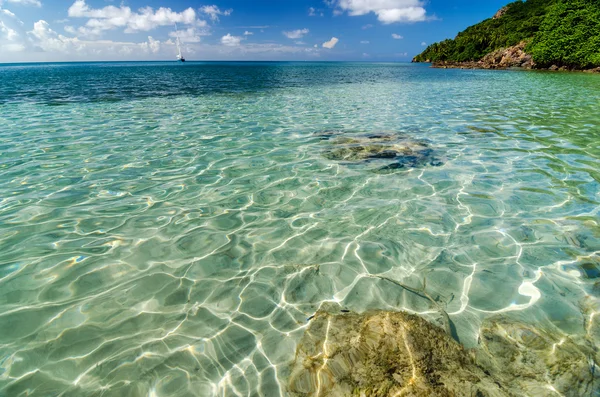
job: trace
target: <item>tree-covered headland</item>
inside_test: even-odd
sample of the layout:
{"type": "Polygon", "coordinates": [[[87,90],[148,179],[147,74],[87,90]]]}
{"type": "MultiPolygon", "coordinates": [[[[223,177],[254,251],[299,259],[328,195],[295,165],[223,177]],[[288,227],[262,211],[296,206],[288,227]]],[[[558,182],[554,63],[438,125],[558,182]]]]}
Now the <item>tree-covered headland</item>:
{"type": "Polygon", "coordinates": [[[431,45],[422,53],[414,58],[414,62],[462,62],[479,61],[487,55],[500,49],[514,46],[526,41],[525,52],[531,55],[536,67],[543,68],[554,66],[570,69],[588,69],[600,66],[600,0],[526,0],[511,3],[498,12],[494,17],[483,21],[459,33],[454,40],[449,39],[431,45]]]}

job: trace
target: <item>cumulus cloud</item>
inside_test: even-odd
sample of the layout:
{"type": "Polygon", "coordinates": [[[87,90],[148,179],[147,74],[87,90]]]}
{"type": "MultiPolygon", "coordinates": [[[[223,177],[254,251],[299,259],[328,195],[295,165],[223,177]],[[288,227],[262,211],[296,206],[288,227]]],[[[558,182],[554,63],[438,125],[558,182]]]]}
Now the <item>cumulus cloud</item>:
{"type": "Polygon", "coordinates": [[[335,37],[332,37],[331,40],[328,41],[322,44],[322,47],[330,49],[334,48],[339,41],[339,39],[335,37]]]}
{"type": "Polygon", "coordinates": [[[232,36],[232,35],[228,33],[228,34],[222,37],[221,39],[221,43],[226,46],[231,47],[235,47],[240,45],[242,38],[238,36],[232,36]]]}
{"type": "MultiPolygon", "coordinates": [[[[84,60],[101,60],[131,58],[157,57],[163,46],[161,42],[149,36],[147,41],[135,43],[131,42],[117,42],[109,40],[98,40],[90,41],[82,40],[76,37],[66,36],[53,30],[47,21],[41,20],[35,22],[30,30],[26,29],[24,23],[10,11],[0,8],[0,53],[5,61],[58,61],[79,59],[84,60]]],[[[74,27],[66,26],[65,32],[75,31],[74,27]]]]}
{"type": "Polygon", "coordinates": [[[305,28],[304,29],[300,29],[291,31],[284,31],[283,34],[290,39],[299,39],[303,37],[305,35],[309,33],[309,29],[305,28]]]}
{"type": "Polygon", "coordinates": [[[225,16],[229,16],[234,11],[231,9],[221,11],[218,6],[214,5],[209,5],[211,6],[204,6],[199,9],[202,13],[206,14],[210,17],[212,21],[218,21],[219,19],[219,15],[225,16]]]}
{"type": "MultiPolygon", "coordinates": [[[[26,5],[30,5],[38,7],[41,7],[42,5],[40,1],[38,0],[5,0],[9,3],[26,5]]],[[[2,2],[3,1],[0,1],[0,6],[2,2]]]]}
{"type": "Polygon", "coordinates": [[[0,37],[6,38],[6,40],[11,41],[15,41],[19,36],[19,35],[16,30],[12,29],[9,27],[5,25],[3,21],[0,21],[0,31],[1,35],[0,37]]]}
{"type": "Polygon", "coordinates": [[[175,32],[173,31],[169,33],[169,36],[174,38],[179,37],[180,41],[186,43],[193,43],[200,42],[201,40],[200,36],[206,36],[210,33],[206,30],[200,30],[194,27],[191,27],[186,29],[175,32]]]}
{"type": "Polygon", "coordinates": [[[399,40],[404,38],[404,37],[398,34],[394,33],[391,35],[393,39],[399,40]]]}
{"type": "Polygon", "coordinates": [[[25,31],[23,22],[17,18],[15,14],[8,10],[0,8],[0,54],[12,52],[21,52],[28,46],[27,35],[25,31]]]}
{"type": "MultiPolygon", "coordinates": [[[[82,38],[74,37],[80,32],[74,26],[59,24],[54,31],[52,24],[42,20],[27,26],[9,11],[0,8],[0,57],[4,62],[41,61],[106,60],[137,60],[175,59],[176,52],[175,40],[171,38],[165,41],[160,41],[150,36],[137,42],[82,38]]],[[[194,54],[202,54],[202,59],[238,59],[271,60],[275,59],[288,60],[320,56],[321,49],[313,46],[285,45],[274,43],[247,43],[244,35],[234,36],[230,33],[221,38],[217,44],[189,41],[185,43],[184,50],[186,57],[192,58],[194,54]]],[[[193,40],[201,38],[204,33],[203,29],[194,24],[179,31],[181,37],[188,36],[193,40]]]]}
{"type": "Polygon", "coordinates": [[[425,42],[421,42],[421,46],[427,46],[427,43],[425,42]]]}
{"type": "Polygon", "coordinates": [[[19,33],[15,30],[9,27],[2,21],[0,21],[0,52],[19,52],[25,50],[25,45],[21,42],[19,33]]]}
{"type": "Polygon", "coordinates": [[[245,31],[244,34],[244,36],[249,36],[254,34],[254,33],[249,31],[245,31]]]}
{"type": "Polygon", "coordinates": [[[88,56],[91,55],[99,55],[103,53],[115,52],[125,55],[129,55],[134,53],[157,54],[161,48],[161,42],[149,36],[147,42],[136,43],[126,42],[116,42],[108,40],[86,41],[81,40],[76,37],[67,37],[58,33],[51,29],[49,23],[43,20],[35,22],[32,30],[27,32],[30,37],[34,47],[41,51],[51,53],[76,54],[88,56]]]}
{"type": "Polygon", "coordinates": [[[141,46],[142,50],[150,51],[151,52],[155,54],[159,52],[160,50],[161,45],[160,41],[156,40],[155,40],[150,36],[148,36],[148,42],[146,43],[142,43],[141,46]]]}
{"type": "Polygon", "coordinates": [[[366,30],[374,27],[374,25],[370,24],[365,24],[367,25],[362,26],[361,30],[362,28],[362,30],[366,30]]]}
{"type": "Polygon", "coordinates": [[[85,45],[79,41],[78,37],[67,37],[57,33],[50,28],[50,24],[42,19],[33,24],[33,30],[27,32],[35,48],[39,51],[57,53],[67,53],[72,51],[76,52],[84,49],[85,45]]]}
{"type": "Polygon", "coordinates": [[[425,2],[422,0],[334,0],[331,4],[339,10],[346,12],[352,16],[359,16],[373,13],[377,15],[379,21],[385,24],[400,22],[412,22],[425,21],[427,18],[426,11],[424,7],[425,2]]]}
{"type": "Polygon", "coordinates": [[[120,28],[124,28],[125,33],[133,33],[141,31],[148,31],[161,26],[170,26],[176,23],[187,24],[185,25],[207,26],[206,21],[197,20],[196,12],[190,7],[182,12],[175,12],[168,8],[162,7],[156,10],[150,7],[145,7],[140,9],[136,12],[129,7],[121,5],[121,7],[109,6],[99,9],[94,9],[89,7],[84,0],[76,0],[68,10],[68,16],[72,18],[90,18],[84,26],[79,28],[79,32],[85,35],[98,35],[105,31],[120,28]]]}

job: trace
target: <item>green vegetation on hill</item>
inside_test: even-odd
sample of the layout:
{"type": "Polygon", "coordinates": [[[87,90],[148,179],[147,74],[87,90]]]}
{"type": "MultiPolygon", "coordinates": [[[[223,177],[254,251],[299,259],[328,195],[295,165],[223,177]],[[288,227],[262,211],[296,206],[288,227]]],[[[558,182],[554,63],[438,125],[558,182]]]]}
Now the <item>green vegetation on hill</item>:
{"type": "Polygon", "coordinates": [[[535,62],[539,67],[547,67],[553,65],[575,68],[587,68],[600,66],[600,0],[528,0],[513,2],[506,7],[504,14],[496,18],[491,18],[468,28],[452,40],[448,39],[431,45],[422,53],[414,58],[416,62],[435,61],[448,61],[455,62],[478,61],[490,52],[515,45],[522,41],[529,42],[526,51],[532,55],[535,62]]]}

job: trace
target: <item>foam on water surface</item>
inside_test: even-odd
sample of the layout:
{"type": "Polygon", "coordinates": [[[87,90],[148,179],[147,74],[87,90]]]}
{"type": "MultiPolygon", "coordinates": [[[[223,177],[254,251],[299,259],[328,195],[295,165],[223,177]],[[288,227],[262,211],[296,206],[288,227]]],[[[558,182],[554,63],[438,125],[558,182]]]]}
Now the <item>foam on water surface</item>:
{"type": "Polygon", "coordinates": [[[324,302],[335,302],[350,311],[386,310],[416,312],[434,321],[442,307],[453,324],[456,338],[467,347],[476,346],[484,322],[499,314],[526,327],[551,327],[555,335],[573,335],[597,343],[600,337],[600,172],[599,98],[600,78],[591,75],[445,70],[394,64],[191,64],[179,67],[166,64],[112,64],[0,67],[0,395],[205,396],[284,396],[297,346],[315,313],[324,302]],[[350,161],[326,155],[342,137],[322,139],[329,130],[354,139],[388,133],[426,144],[440,163],[406,161],[405,166],[374,173],[390,161],[386,148],[376,147],[382,158],[350,161]],[[424,291],[436,304],[413,291],[424,291]]]}

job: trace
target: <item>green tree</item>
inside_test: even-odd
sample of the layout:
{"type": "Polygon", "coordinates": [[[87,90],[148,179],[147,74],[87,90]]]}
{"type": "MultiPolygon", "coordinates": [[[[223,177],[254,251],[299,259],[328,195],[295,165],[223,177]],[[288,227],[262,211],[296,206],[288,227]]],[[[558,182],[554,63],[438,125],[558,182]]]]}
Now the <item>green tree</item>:
{"type": "Polygon", "coordinates": [[[415,61],[453,61],[458,62],[479,60],[489,53],[499,49],[515,45],[522,41],[529,42],[527,50],[540,67],[547,67],[553,65],[575,68],[586,68],[600,66],[600,0],[527,0],[510,3],[502,17],[494,19],[487,19],[460,32],[455,38],[432,44],[422,53],[415,57],[415,61]]]}
{"type": "Polygon", "coordinates": [[[547,67],[553,65],[575,68],[587,68],[600,66],[600,2],[593,0],[562,0],[551,6],[542,23],[540,30],[528,47],[528,51],[532,54],[534,60],[542,67],[547,67]]]}

